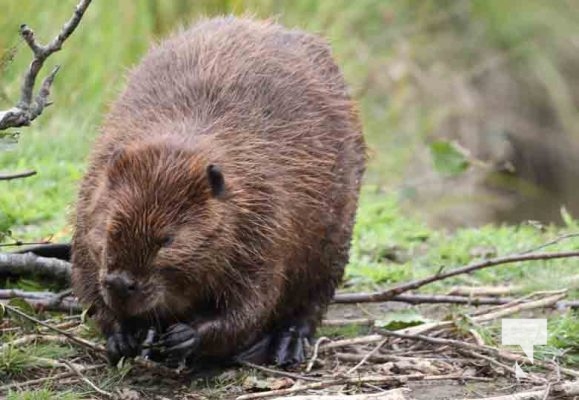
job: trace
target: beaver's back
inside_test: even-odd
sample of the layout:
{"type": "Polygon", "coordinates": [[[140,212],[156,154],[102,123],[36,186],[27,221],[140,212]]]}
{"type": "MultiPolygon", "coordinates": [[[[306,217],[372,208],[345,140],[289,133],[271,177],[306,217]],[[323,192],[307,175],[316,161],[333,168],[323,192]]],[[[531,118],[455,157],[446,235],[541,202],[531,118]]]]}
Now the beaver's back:
{"type": "MultiPolygon", "coordinates": [[[[193,129],[192,123],[206,130],[221,125],[229,129],[251,130],[267,140],[292,139],[291,134],[304,127],[310,127],[342,118],[342,125],[333,134],[336,140],[358,128],[351,115],[351,107],[343,80],[326,43],[317,37],[298,31],[290,31],[276,24],[230,17],[209,20],[196,24],[192,29],[181,32],[154,48],[130,74],[127,88],[112,108],[104,128],[105,132],[113,131],[123,137],[129,127],[140,128],[142,135],[159,135],[151,127],[161,123],[167,130],[167,123],[183,122],[193,129]],[[351,122],[352,126],[342,126],[347,121],[351,122]],[[115,129],[117,124],[126,129],[115,129]],[[293,126],[286,130],[288,124],[293,126]]],[[[317,138],[304,132],[297,140],[309,140],[315,144],[317,138]]],[[[189,128],[189,134],[201,133],[189,128]]],[[[214,133],[220,129],[210,129],[214,133]]]]}
{"type": "Polygon", "coordinates": [[[165,135],[180,135],[194,142],[204,135],[212,136],[209,149],[228,175],[236,175],[248,185],[246,194],[253,197],[257,195],[250,186],[256,182],[265,182],[269,201],[279,201],[281,207],[295,209],[294,217],[307,218],[309,214],[332,209],[332,202],[357,192],[358,181],[363,169],[364,145],[356,113],[347,93],[343,79],[326,43],[318,37],[299,31],[291,31],[273,23],[228,17],[200,22],[191,29],[181,32],[154,48],[130,74],[127,88],[114,105],[105,123],[96,156],[107,158],[117,146],[127,142],[165,135]]]}

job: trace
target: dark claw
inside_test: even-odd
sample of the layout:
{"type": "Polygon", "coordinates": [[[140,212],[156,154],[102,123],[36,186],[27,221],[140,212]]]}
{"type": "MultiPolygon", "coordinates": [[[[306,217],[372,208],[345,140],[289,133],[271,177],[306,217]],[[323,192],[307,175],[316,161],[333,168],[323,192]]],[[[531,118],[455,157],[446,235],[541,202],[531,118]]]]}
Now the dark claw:
{"type": "Polygon", "coordinates": [[[275,361],[278,366],[283,366],[291,360],[290,352],[292,347],[293,338],[292,336],[292,332],[284,332],[279,339],[276,350],[275,361]]]}
{"type": "Polygon", "coordinates": [[[310,330],[307,326],[293,326],[280,333],[279,338],[276,344],[275,353],[275,362],[279,367],[286,368],[294,367],[302,363],[306,360],[305,347],[306,342],[309,340],[310,330]]]}
{"type": "Polygon", "coordinates": [[[197,331],[187,324],[179,323],[171,326],[161,337],[159,341],[156,345],[161,347],[161,354],[167,357],[167,364],[172,365],[179,364],[193,354],[199,345],[199,337],[197,331]]]}
{"type": "Polygon", "coordinates": [[[150,328],[147,332],[146,338],[142,344],[142,348],[143,348],[140,355],[144,358],[151,358],[152,354],[152,350],[153,344],[156,334],[156,332],[154,328],[150,328]]]}
{"type": "Polygon", "coordinates": [[[139,352],[139,344],[136,338],[131,334],[124,332],[115,332],[107,338],[106,350],[110,362],[115,366],[122,357],[129,357],[127,358],[135,357],[139,352]]]}
{"type": "Polygon", "coordinates": [[[170,353],[189,350],[189,349],[194,347],[194,346],[198,340],[199,339],[195,336],[188,340],[167,349],[166,351],[170,353]]]}

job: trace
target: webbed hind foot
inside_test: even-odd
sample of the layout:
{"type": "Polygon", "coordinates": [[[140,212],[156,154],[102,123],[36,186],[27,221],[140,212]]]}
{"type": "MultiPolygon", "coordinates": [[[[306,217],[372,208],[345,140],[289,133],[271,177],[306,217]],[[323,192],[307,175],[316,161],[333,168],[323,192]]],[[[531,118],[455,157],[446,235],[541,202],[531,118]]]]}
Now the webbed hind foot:
{"type": "Polygon", "coordinates": [[[308,322],[300,322],[287,326],[268,333],[263,336],[250,347],[237,355],[234,359],[240,362],[249,362],[255,364],[273,364],[285,369],[295,367],[302,363],[306,360],[306,349],[309,344],[313,330],[308,322]]]}
{"type": "Polygon", "coordinates": [[[306,361],[306,350],[309,345],[309,342],[311,338],[311,329],[309,326],[302,324],[293,325],[284,330],[280,331],[277,336],[274,346],[275,355],[273,360],[276,365],[282,368],[291,368],[299,365],[306,361]]]}

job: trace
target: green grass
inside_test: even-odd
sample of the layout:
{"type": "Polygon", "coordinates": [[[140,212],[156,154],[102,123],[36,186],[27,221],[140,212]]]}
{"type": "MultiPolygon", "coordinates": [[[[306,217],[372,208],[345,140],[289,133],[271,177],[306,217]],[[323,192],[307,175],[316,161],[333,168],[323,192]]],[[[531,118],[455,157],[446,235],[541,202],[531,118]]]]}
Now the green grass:
{"type": "MultiPolygon", "coordinates": [[[[419,219],[408,217],[392,195],[385,195],[368,186],[364,189],[354,237],[351,262],[347,271],[347,277],[359,289],[360,284],[391,283],[420,278],[433,273],[442,268],[446,270],[466,264],[484,255],[503,256],[533,249],[562,235],[579,232],[574,223],[567,227],[544,226],[540,228],[530,224],[515,226],[487,226],[461,229],[451,232],[429,228],[419,219]]],[[[425,289],[429,291],[444,290],[441,286],[456,285],[483,285],[514,284],[522,286],[526,291],[556,289],[569,286],[567,280],[579,273],[574,259],[508,264],[445,280],[443,284],[435,284],[425,289]]],[[[579,244],[576,239],[570,238],[548,247],[545,251],[578,250],[579,244]]],[[[570,287],[573,297],[579,293],[579,283],[575,283],[575,287],[570,287]]]]}
{"type": "MultiPolygon", "coordinates": [[[[56,360],[60,358],[66,358],[75,354],[75,350],[68,346],[51,343],[36,344],[19,347],[10,347],[6,350],[0,351],[0,381],[6,381],[9,377],[26,372],[29,368],[40,367],[46,367],[46,363],[41,359],[49,359],[56,360]]],[[[4,336],[2,342],[9,342],[11,338],[4,336]]]]}
{"type": "Polygon", "coordinates": [[[49,389],[39,389],[41,390],[21,391],[13,391],[9,392],[6,399],[9,400],[75,400],[86,399],[86,397],[80,395],[69,391],[53,391],[49,389]]]}

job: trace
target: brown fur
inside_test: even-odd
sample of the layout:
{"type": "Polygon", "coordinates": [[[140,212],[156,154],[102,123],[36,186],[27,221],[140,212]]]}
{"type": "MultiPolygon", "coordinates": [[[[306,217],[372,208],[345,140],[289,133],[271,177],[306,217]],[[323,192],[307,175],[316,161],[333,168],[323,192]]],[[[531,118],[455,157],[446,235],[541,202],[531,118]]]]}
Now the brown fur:
{"type": "Polygon", "coordinates": [[[73,243],[73,283],[75,291],[85,305],[93,305],[97,321],[107,335],[125,318],[139,316],[165,325],[181,320],[192,324],[201,333],[203,355],[228,356],[258,339],[265,331],[293,318],[310,318],[314,324],[320,318],[341,278],[347,259],[361,178],[364,169],[365,149],[357,114],[327,45],[315,36],[282,28],[277,24],[229,17],[203,21],[155,46],[129,75],[128,85],[107,115],[80,190],[73,243]],[[109,306],[102,295],[101,280],[105,273],[118,270],[136,277],[145,288],[143,296],[127,304],[109,306]],[[205,173],[210,163],[219,166],[225,179],[225,195],[213,197],[205,173]],[[175,235],[174,241],[166,248],[161,245],[166,235],[175,235]]]}

